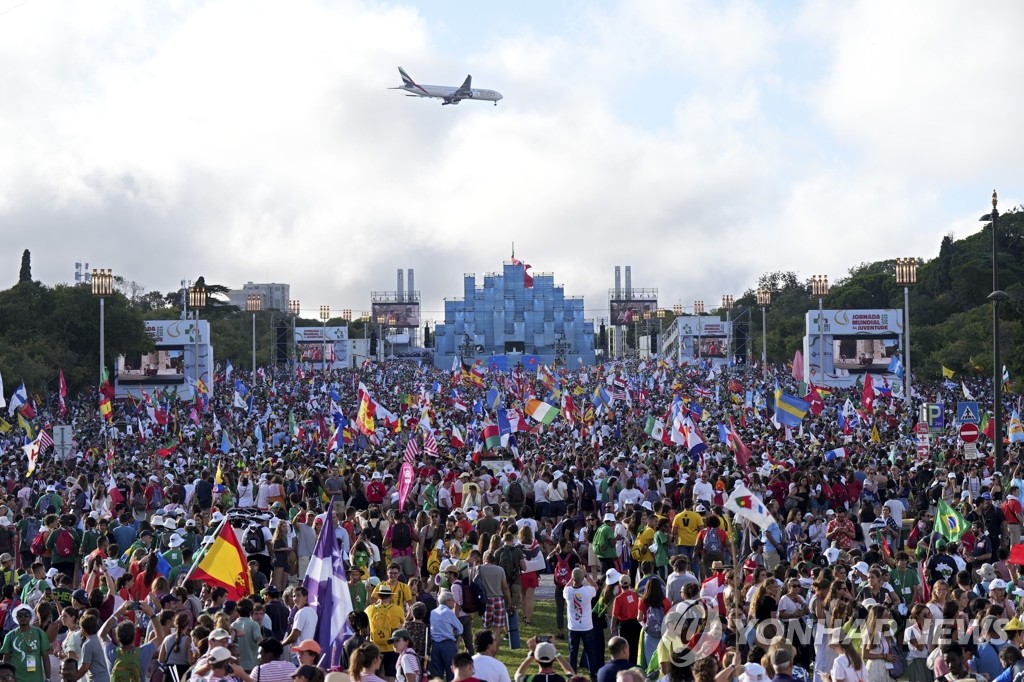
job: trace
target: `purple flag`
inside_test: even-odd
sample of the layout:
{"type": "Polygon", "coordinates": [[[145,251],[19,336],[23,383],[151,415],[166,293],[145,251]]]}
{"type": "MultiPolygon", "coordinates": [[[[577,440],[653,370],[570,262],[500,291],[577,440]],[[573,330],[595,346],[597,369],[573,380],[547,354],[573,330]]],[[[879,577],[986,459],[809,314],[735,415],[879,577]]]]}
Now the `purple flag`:
{"type": "MultiPolygon", "coordinates": [[[[308,591],[309,605],[317,610],[318,616],[316,639],[323,653],[320,666],[328,670],[334,668],[340,660],[343,640],[342,635],[352,607],[342,549],[337,540],[333,514],[328,511],[318,537],[317,543],[302,584],[308,591]]],[[[327,509],[333,508],[333,501],[327,509]]]]}

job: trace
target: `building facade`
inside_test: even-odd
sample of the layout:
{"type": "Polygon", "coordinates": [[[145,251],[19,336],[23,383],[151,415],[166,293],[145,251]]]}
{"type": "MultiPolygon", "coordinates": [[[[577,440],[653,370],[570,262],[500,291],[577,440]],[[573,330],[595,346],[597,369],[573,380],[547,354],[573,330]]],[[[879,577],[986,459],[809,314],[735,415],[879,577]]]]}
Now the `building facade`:
{"type": "Polygon", "coordinates": [[[261,299],[261,310],[274,310],[287,311],[290,298],[290,285],[282,283],[254,283],[249,281],[240,289],[230,291],[228,297],[231,304],[245,311],[249,295],[258,295],[261,299]]]}
{"type": "Polygon", "coordinates": [[[524,265],[518,262],[505,262],[502,272],[486,274],[480,287],[474,274],[464,275],[463,298],[445,300],[445,320],[435,326],[435,367],[450,368],[460,360],[473,364],[477,359],[501,369],[510,368],[520,363],[526,365],[563,363],[571,367],[595,363],[594,322],[584,319],[584,298],[565,296],[563,287],[555,285],[552,273],[526,274],[524,265]]]}

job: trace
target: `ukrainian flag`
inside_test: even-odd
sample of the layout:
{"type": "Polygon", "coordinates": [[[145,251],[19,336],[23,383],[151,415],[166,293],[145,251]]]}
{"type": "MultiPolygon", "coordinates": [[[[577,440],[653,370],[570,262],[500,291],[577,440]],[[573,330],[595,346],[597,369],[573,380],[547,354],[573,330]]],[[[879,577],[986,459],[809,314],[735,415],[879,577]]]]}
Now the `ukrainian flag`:
{"type": "Polygon", "coordinates": [[[775,393],[775,412],[776,420],[784,426],[795,427],[799,427],[800,423],[810,408],[810,403],[800,398],[785,393],[778,389],[775,393]]]}

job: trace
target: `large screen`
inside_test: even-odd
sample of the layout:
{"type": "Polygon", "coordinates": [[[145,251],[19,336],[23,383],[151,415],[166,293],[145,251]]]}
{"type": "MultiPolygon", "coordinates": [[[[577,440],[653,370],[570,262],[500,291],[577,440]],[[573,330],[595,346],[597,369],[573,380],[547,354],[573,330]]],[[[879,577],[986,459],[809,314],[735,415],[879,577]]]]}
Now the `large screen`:
{"type": "Polygon", "coordinates": [[[377,322],[389,327],[418,327],[420,319],[420,303],[394,302],[372,302],[372,321],[377,322]]]}
{"type": "Polygon", "coordinates": [[[645,311],[649,312],[651,318],[655,315],[657,308],[657,300],[612,300],[610,303],[610,316],[612,325],[630,325],[634,323],[643,321],[645,311]]]}
{"type": "Polygon", "coordinates": [[[844,370],[850,373],[881,373],[887,370],[892,358],[899,353],[899,339],[895,337],[867,337],[863,336],[849,337],[837,337],[833,336],[833,365],[836,370],[844,370]]]}

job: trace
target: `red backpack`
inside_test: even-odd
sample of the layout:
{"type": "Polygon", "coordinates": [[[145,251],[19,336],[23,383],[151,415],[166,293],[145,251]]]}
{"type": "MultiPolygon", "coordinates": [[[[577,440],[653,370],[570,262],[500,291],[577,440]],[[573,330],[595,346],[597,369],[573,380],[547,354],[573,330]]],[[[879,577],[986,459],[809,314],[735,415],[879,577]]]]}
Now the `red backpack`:
{"type": "Polygon", "coordinates": [[[57,530],[58,535],[55,544],[55,554],[62,558],[74,557],[74,538],[71,532],[65,528],[61,528],[57,530]]]}
{"type": "Polygon", "coordinates": [[[559,556],[555,565],[553,574],[555,586],[561,590],[571,581],[571,570],[568,559],[570,555],[567,554],[563,556],[559,556]]]}
{"type": "Polygon", "coordinates": [[[43,556],[46,551],[46,543],[48,538],[49,532],[45,530],[41,530],[32,541],[30,547],[30,552],[36,556],[43,556]]]}

